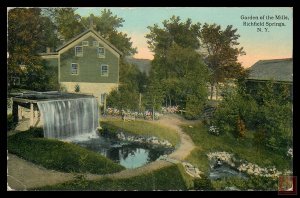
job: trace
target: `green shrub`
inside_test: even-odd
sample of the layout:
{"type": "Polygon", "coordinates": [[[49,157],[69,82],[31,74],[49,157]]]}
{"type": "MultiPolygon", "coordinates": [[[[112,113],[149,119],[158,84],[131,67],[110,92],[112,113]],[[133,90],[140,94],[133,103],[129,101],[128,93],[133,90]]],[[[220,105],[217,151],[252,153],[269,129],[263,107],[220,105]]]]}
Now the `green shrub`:
{"type": "Polygon", "coordinates": [[[278,180],[274,180],[266,177],[254,176],[249,176],[249,178],[245,179],[244,178],[232,177],[224,178],[220,180],[216,180],[212,182],[215,189],[218,190],[225,190],[227,186],[228,187],[234,186],[240,190],[264,190],[273,191],[278,189],[278,180]]]}
{"type": "Polygon", "coordinates": [[[9,131],[15,129],[15,128],[17,124],[18,123],[14,121],[13,116],[14,115],[10,114],[8,115],[7,116],[7,130],[9,131]]]}
{"type": "Polygon", "coordinates": [[[102,129],[99,130],[100,135],[106,137],[111,137],[116,138],[117,133],[123,130],[113,125],[107,123],[101,122],[100,126],[101,126],[102,129]]]}
{"type": "Polygon", "coordinates": [[[277,85],[271,81],[266,83],[256,84],[252,84],[252,87],[246,88],[244,83],[239,84],[237,89],[226,94],[215,112],[214,120],[214,124],[219,128],[221,132],[233,134],[236,137],[244,137],[247,130],[252,130],[259,134],[255,135],[256,139],[254,142],[262,145],[266,145],[271,151],[282,152],[291,143],[292,137],[292,104],[290,100],[290,96],[286,86],[282,85],[277,85]]]}
{"type": "Polygon", "coordinates": [[[29,131],[32,135],[32,136],[36,138],[40,138],[44,137],[44,135],[43,128],[30,127],[29,131]]]}
{"type": "Polygon", "coordinates": [[[237,136],[240,137],[244,137],[245,135],[245,125],[243,120],[239,117],[238,116],[237,125],[237,136]]]}
{"type": "Polygon", "coordinates": [[[186,113],[184,115],[185,118],[189,120],[194,120],[200,118],[204,105],[203,106],[203,101],[196,96],[194,95],[190,95],[187,97],[186,108],[186,113]]]}
{"type": "Polygon", "coordinates": [[[197,190],[214,190],[213,186],[210,179],[207,179],[209,178],[205,175],[201,175],[201,178],[198,178],[194,179],[194,189],[197,190]]]}
{"type": "Polygon", "coordinates": [[[80,92],[80,87],[77,83],[74,88],[75,93],[76,92],[80,92]]]}

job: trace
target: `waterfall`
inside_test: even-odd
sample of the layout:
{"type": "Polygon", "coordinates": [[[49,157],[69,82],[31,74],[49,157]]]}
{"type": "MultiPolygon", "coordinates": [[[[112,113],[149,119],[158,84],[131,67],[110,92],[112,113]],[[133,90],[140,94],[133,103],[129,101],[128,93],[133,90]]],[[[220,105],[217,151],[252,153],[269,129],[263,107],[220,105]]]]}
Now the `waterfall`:
{"type": "Polygon", "coordinates": [[[43,124],[44,133],[44,137],[48,138],[52,138],[63,139],[70,138],[76,136],[95,132],[98,125],[98,109],[97,102],[95,98],[80,98],[76,99],[68,99],[47,101],[43,101],[37,102],[38,107],[41,113],[44,120],[44,126],[43,124]]]}

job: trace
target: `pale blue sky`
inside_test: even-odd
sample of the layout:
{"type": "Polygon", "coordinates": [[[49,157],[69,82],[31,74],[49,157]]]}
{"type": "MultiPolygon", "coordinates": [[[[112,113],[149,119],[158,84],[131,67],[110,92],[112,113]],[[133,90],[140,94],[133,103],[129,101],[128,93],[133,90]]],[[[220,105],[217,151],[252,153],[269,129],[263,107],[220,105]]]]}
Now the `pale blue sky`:
{"type": "MultiPolygon", "coordinates": [[[[249,67],[257,61],[263,59],[271,59],[292,57],[293,39],[293,8],[280,8],[276,7],[264,8],[259,8],[255,7],[251,8],[238,8],[231,7],[229,8],[209,7],[136,7],[132,8],[118,7],[108,8],[113,12],[113,14],[124,19],[123,27],[119,28],[119,31],[126,32],[132,39],[134,46],[138,48],[138,54],[134,57],[152,59],[152,54],[147,47],[145,35],[150,32],[146,27],[155,24],[162,25],[162,20],[169,19],[172,15],[179,16],[183,21],[190,17],[193,23],[199,22],[202,24],[206,22],[211,24],[214,23],[221,25],[223,29],[228,25],[233,25],[233,27],[238,29],[238,33],[241,36],[239,40],[241,46],[243,46],[247,54],[239,59],[245,67],[249,67]],[[286,15],[290,20],[258,20],[259,21],[265,22],[265,28],[267,22],[285,23],[286,26],[282,27],[275,26],[271,27],[267,27],[269,32],[257,32],[257,27],[247,27],[243,26],[243,20],[241,19],[241,15],[248,16],[259,16],[268,15],[272,16],[277,15],[286,15]]],[[[77,9],[77,13],[83,16],[87,16],[91,14],[98,15],[105,7],[97,8],[89,8],[85,7],[77,9]]],[[[257,21],[257,20],[247,20],[246,22],[257,21]]]]}

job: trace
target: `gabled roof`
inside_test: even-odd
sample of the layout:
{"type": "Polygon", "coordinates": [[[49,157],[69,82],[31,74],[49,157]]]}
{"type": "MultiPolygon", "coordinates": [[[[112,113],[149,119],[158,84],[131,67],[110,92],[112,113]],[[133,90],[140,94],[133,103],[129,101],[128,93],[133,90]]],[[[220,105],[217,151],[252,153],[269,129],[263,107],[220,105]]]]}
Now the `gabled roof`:
{"type": "Polygon", "coordinates": [[[287,58],[285,59],[279,59],[265,60],[261,60],[257,62],[252,66],[249,69],[250,73],[248,79],[255,80],[272,80],[276,81],[293,82],[293,59],[291,58],[287,58]]]}
{"type": "Polygon", "coordinates": [[[119,54],[122,55],[123,53],[115,47],[115,46],[105,39],[94,30],[90,28],[91,29],[88,29],[80,34],[71,39],[67,42],[62,45],[56,49],[57,52],[68,46],[70,44],[77,40],[86,34],[90,32],[94,33],[96,36],[110,47],[119,54]]]}

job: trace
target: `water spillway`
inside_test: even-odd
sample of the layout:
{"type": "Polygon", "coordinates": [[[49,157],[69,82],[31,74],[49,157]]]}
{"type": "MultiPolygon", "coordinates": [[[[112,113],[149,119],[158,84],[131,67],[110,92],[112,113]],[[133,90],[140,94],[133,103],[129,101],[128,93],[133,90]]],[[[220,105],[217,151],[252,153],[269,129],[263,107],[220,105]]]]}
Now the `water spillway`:
{"type": "Polygon", "coordinates": [[[85,98],[78,98],[53,100],[39,101],[37,103],[40,112],[44,121],[43,130],[44,128],[44,137],[49,138],[65,139],[80,135],[87,134],[95,132],[98,126],[98,108],[96,98],[92,97],[87,97],[85,98]]]}

